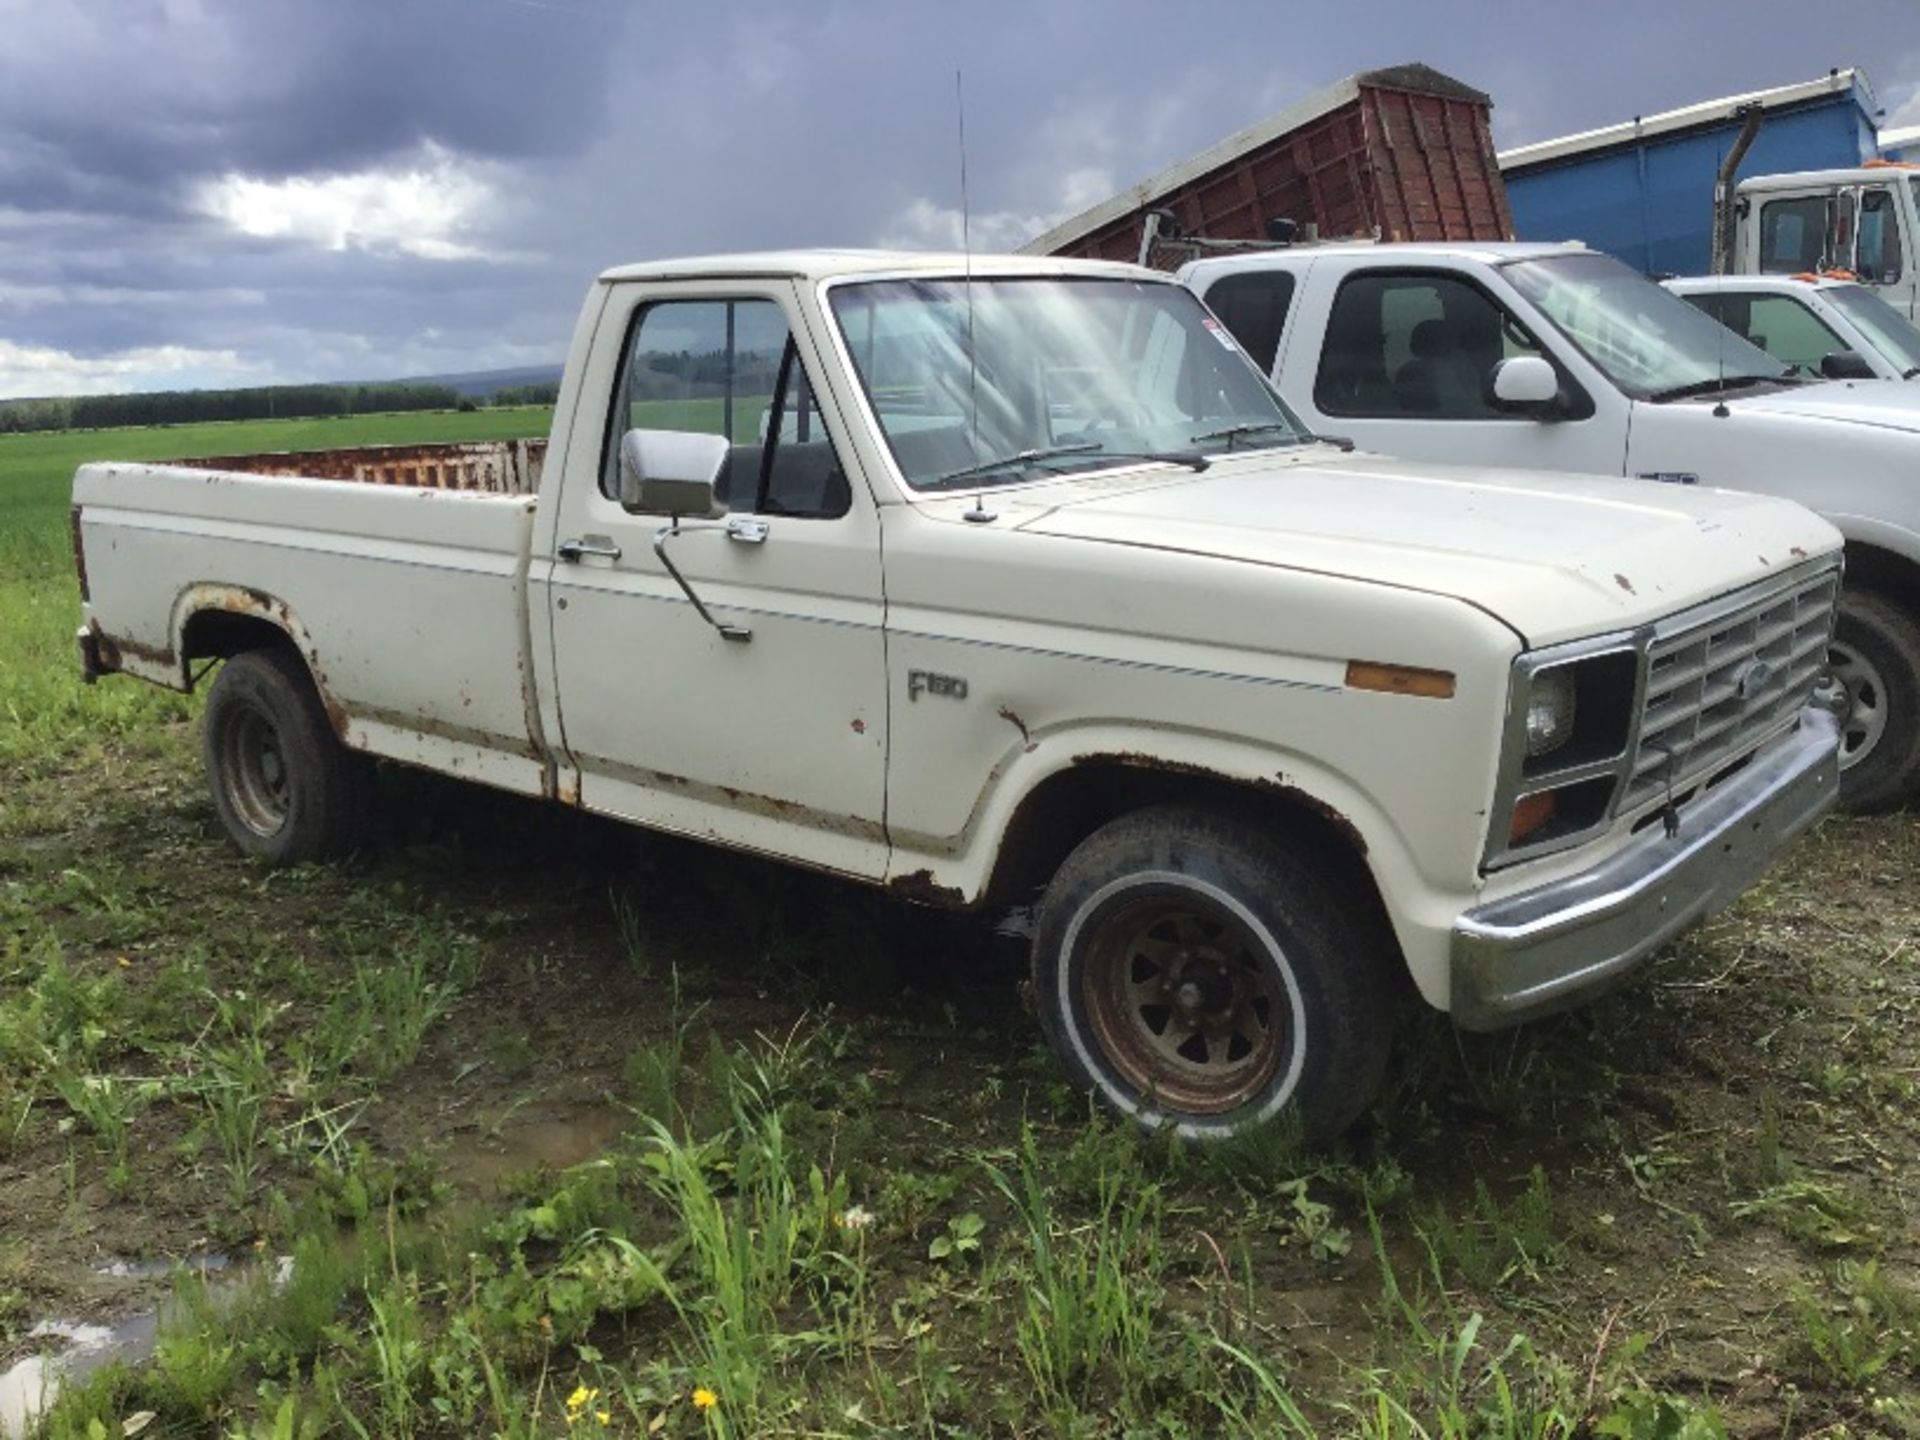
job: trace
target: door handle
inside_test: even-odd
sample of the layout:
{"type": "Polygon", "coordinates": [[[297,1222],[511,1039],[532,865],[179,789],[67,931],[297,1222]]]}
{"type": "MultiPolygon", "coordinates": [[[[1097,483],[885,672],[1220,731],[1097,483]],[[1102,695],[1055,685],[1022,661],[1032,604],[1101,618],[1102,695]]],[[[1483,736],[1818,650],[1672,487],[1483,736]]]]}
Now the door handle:
{"type": "Polygon", "coordinates": [[[765,542],[770,532],[768,521],[742,516],[732,516],[726,520],[726,533],[729,540],[739,543],[757,545],[765,542]]]}
{"type": "Polygon", "coordinates": [[[561,560],[576,564],[585,556],[603,557],[611,560],[618,560],[622,553],[621,547],[609,539],[599,536],[587,536],[582,538],[562,540],[556,547],[556,554],[561,560]]]}

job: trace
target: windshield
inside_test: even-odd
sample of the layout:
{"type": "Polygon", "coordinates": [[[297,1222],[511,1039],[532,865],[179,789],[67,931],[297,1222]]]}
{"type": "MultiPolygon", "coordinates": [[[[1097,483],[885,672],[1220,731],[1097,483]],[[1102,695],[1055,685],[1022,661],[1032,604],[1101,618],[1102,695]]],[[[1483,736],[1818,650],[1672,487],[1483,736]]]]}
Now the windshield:
{"type": "Polygon", "coordinates": [[[1691,305],[1611,257],[1587,252],[1508,263],[1503,271],[1516,287],[1539,307],[1572,343],[1626,394],[1639,399],[1665,399],[1721,388],[1743,386],[1784,377],[1782,364],[1691,305]]]}
{"type": "Polygon", "coordinates": [[[831,289],[831,307],[882,432],[905,479],[917,489],[999,484],[1156,458],[1202,466],[1206,454],[1300,443],[1306,434],[1218,321],[1189,292],[1173,284],[1121,279],[1044,277],[974,279],[940,277],[851,283],[831,289]]]}
{"type": "Polygon", "coordinates": [[[1920,329],[1866,287],[1855,285],[1826,287],[1822,292],[1824,298],[1870,340],[1879,351],[1904,375],[1911,376],[1920,365],[1920,329]]]}

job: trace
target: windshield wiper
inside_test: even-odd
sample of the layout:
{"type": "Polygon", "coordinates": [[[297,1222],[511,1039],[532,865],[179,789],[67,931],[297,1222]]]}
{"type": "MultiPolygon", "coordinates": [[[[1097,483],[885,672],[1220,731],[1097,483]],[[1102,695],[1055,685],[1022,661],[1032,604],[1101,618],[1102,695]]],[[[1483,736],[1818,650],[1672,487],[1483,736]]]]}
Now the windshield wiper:
{"type": "Polygon", "coordinates": [[[1651,393],[1646,397],[1650,402],[1660,403],[1688,398],[1765,383],[1786,383],[1790,377],[1784,373],[1777,375],[1734,375],[1707,379],[1651,393]]]}
{"type": "Polygon", "coordinates": [[[950,483],[1005,468],[1024,466],[1057,458],[1097,454],[1103,459],[1156,462],[1184,465],[1197,471],[1204,471],[1211,462],[1196,452],[1149,452],[1107,451],[1101,442],[1090,441],[1063,445],[1028,449],[942,474],[922,483],[921,488],[938,488],[950,483]]]}
{"type": "Polygon", "coordinates": [[[1902,379],[1912,379],[1920,375],[1920,365],[1916,365],[1902,372],[1902,379]]]}
{"type": "Polygon", "coordinates": [[[1243,436],[1285,430],[1293,443],[1303,443],[1313,437],[1301,437],[1291,424],[1283,421],[1242,423],[1190,437],[1193,444],[1218,439],[1227,439],[1230,453],[1235,447],[1237,440],[1243,436]]]}

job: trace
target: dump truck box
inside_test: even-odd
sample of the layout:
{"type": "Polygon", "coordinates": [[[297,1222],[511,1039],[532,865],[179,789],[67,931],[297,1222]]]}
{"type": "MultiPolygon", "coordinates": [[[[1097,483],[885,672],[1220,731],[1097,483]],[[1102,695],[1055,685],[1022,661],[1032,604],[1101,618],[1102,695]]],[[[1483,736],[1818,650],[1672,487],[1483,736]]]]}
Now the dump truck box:
{"type": "MultiPolygon", "coordinates": [[[[1304,233],[1327,238],[1365,236],[1391,241],[1512,239],[1512,224],[1491,138],[1489,96],[1422,64],[1411,64],[1353,75],[1037,236],[1022,252],[1120,261],[1141,259],[1143,225],[1150,210],[1168,212],[1181,232],[1220,241],[1257,241],[1269,238],[1268,222],[1289,219],[1304,233]]],[[[1151,248],[1147,262],[1170,270],[1192,257],[1192,250],[1163,244],[1151,248]]]]}

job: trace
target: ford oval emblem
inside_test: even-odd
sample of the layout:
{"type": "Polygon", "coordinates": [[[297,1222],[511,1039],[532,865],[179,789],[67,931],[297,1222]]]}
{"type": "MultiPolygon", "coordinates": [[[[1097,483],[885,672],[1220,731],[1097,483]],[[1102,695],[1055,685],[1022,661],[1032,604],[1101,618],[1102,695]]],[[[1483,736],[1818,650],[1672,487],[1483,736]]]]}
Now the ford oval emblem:
{"type": "Polygon", "coordinates": [[[1736,685],[1736,694],[1741,701],[1751,701],[1762,692],[1774,674],[1774,666],[1768,661],[1756,659],[1741,673],[1736,685]]]}

